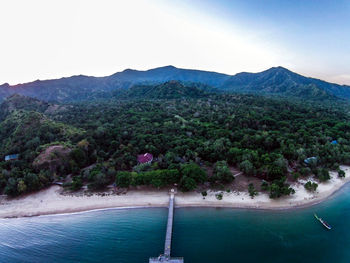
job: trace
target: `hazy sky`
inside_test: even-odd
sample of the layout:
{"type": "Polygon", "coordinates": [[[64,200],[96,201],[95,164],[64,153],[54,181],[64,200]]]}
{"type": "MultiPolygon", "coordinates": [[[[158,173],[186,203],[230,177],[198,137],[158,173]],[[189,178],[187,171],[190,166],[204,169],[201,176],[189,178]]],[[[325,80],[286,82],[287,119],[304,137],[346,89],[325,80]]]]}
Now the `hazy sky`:
{"type": "Polygon", "coordinates": [[[302,74],[315,77],[342,84],[350,84],[350,1],[346,0],[283,0],[191,0],[44,0],[0,0],[0,83],[7,82],[13,84],[41,79],[55,78],[80,74],[99,76],[109,75],[126,68],[145,69],[167,65],[216,71],[231,74],[243,71],[255,72],[280,65],[302,74]]]}

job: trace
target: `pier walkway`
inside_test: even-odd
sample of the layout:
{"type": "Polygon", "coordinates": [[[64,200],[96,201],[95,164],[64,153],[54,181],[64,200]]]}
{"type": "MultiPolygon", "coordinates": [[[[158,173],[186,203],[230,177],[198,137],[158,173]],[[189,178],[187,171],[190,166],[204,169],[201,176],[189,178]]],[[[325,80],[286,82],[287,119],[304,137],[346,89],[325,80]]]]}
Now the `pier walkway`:
{"type": "Polygon", "coordinates": [[[149,263],[167,262],[170,263],[182,263],[184,262],[183,258],[179,257],[175,257],[173,258],[169,255],[171,255],[171,251],[172,231],[173,227],[174,211],[174,205],[175,193],[173,189],[172,189],[170,193],[169,203],[168,210],[168,216],[166,234],[164,250],[164,254],[163,254],[158,257],[151,258],[149,259],[149,263]]]}

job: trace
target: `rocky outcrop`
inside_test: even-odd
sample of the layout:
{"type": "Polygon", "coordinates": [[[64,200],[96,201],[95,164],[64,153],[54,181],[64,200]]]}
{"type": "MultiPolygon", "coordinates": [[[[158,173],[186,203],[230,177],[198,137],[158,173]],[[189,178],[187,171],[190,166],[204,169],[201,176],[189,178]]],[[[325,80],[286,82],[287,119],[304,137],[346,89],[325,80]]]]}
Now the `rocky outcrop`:
{"type": "Polygon", "coordinates": [[[58,174],[64,170],[69,164],[69,155],[71,151],[71,149],[62,145],[53,145],[55,146],[50,146],[40,153],[38,157],[34,160],[33,165],[34,168],[38,170],[49,170],[50,172],[58,174]]]}

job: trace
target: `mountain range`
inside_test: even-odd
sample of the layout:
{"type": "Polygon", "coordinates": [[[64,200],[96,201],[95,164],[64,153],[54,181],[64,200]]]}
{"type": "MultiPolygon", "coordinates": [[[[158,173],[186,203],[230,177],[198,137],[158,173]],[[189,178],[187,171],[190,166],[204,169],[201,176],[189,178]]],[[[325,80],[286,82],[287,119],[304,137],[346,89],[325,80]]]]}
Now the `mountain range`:
{"type": "Polygon", "coordinates": [[[333,98],[350,99],[350,86],[335,84],[320,80],[303,76],[282,67],[274,67],[258,73],[250,73],[244,72],[234,75],[230,75],[207,71],[177,68],[173,66],[166,66],[143,71],[129,69],[104,77],[94,77],[81,75],[64,78],[31,82],[12,86],[6,83],[0,86],[0,101],[15,93],[47,101],[66,102],[71,102],[89,100],[97,98],[108,98],[112,95],[117,96],[122,90],[128,90],[129,96],[132,91],[131,87],[138,86],[156,85],[174,80],[180,82],[185,86],[196,85],[215,88],[215,90],[224,92],[247,93],[254,93],[264,95],[276,95],[320,99],[333,98]]]}

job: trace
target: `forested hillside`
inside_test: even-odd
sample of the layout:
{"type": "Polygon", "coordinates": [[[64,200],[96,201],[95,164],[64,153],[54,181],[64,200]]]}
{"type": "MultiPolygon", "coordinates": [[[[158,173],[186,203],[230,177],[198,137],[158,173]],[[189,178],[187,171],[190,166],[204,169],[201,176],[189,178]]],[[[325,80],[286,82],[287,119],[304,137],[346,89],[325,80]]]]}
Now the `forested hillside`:
{"type": "Polygon", "coordinates": [[[170,99],[193,98],[207,97],[210,93],[216,93],[216,90],[204,85],[192,84],[184,84],[178,81],[170,81],[168,82],[156,85],[135,85],[128,89],[119,91],[114,94],[115,98],[120,99],[139,99],[143,100],[164,99],[170,99]]]}
{"type": "Polygon", "coordinates": [[[22,96],[17,94],[8,97],[4,102],[0,104],[0,121],[4,120],[9,114],[15,111],[21,110],[32,111],[43,112],[49,108],[50,104],[46,102],[36,99],[22,96]]]}
{"type": "Polygon", "coordinates": [[[64,180],[69,173],[74,180],[65,185],[74,190],[80,189],[85,183],[92,190],[103,189],[106,185],[116,182],[118,187],[125,187],[141,185],[150,185],[154,187],[162,187],[176,183],[182,191],[192,190],[206,182],[213,187],[220,187],[234,180],[229,167],[240,169],[245,175],[267,180],[262,189],[267,189],[272,197],[293,193],[285,183],[286,177],[293,178],[314,174],[321,180],[328,180],[330,169],[337,170],[340,164],[350,164],[350,125],[349,106],[346,102],[328,103],[310,102],[250,95],[212,94],[196,87],[186,87],[177,82],[171,82],[161,86],[141,86],[134,88],[136,93],[129,93],[121,100],[116,96],[108,99],[61,106],[63,110],[47,110],[51,105],[24,97],[12,97],[0,106],[6,112],[0,125],[0,155],[2,159],[8,154],[19,154],[19,160],[0,162],[0,189],[11,196],[39,189],[56,180],[64,180]],[[152,165],[138,165],[136,156],[149,152],[155,157],[152,165]],[[313,162],[306,164],[304,159],[315,157],[313,162]],[[207,168],[214,170],[208,176],[207,168]]]}
{"type": "Polygon", "coordinates": [[[302,76],[282,67],[274,67],[262,72],[256,73],[239,73],[231,77],[222,84],[221,88],[225,90],[237,92],[267,94],[278,94],[286,96],[291,96],[310,99],[310,98],[319,99],[326,99],[327,97],[350,98],[350,88],[347,86],[343,86],[312,78],[302,76]]]}

